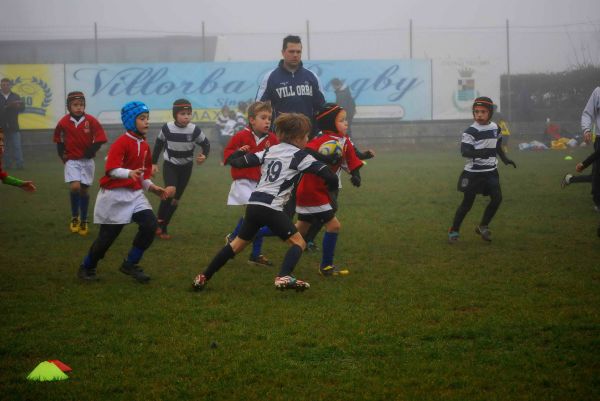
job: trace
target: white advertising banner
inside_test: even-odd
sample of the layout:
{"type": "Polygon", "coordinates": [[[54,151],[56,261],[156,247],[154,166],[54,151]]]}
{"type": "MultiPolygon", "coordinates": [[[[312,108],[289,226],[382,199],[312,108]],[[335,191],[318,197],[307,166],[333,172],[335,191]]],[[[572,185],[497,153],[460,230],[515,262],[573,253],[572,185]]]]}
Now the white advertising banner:
{"type": "Polygon", "coordinates": [[[474,99],[479,96],[486,96],[491,98],[496,104],[500,104],[500,77],[505,71],[505,66],[502,59],[488,60],[476,58],[468,58],[450,57],[452,58],[433,59],[433,119],[472,119],[471,107],[474,99]]]}

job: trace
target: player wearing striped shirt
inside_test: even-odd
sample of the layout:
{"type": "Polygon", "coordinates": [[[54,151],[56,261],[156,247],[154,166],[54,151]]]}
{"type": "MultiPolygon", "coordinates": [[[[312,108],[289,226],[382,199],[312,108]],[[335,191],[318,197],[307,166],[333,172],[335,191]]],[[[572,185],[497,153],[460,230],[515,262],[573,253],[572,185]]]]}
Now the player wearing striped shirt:
{"type": "Polygon", "coordinates": [[[187,99],[177,99],[173,105],[173,115],[174,121],[164,124],[156,140],[153,152],[152,165],[153,175],[159,170],[157,164],[160,154],[164,154],[163,173],[164,184],[167,188],[172,186],[176,188],[175,195],[171,198],[161,201],[158,211],[158,227],[156,234],[162,239],[170,239],[167,228],[186,188],[192,173],[195,147],[199,146],[201,150],[195,158],[196,164],[200,165],[205,161],[210,151],[210,143],[199,127],[190,122],[192,117],[192,105],[187,99]]]}
{"type": "Polygon", "coordinates": [[[274,283],[277,289],[293,289],[302,290],[309,288],[309,284],[292,276],[294,268],[301,256],[306,244],[290,218],[283,210],[283,206],[288,200],[301,174],[311,173],[320,176],[331,190],[338,189],[338,177],[323,163],[318,161],[304,150],[311,128],[309,119],[302,114],[290,113],[278,117],[275,123],[276,133],[281,143],[257,153],[248,153],[241,157],[227,161],[232,167],[243,168],[261,166],[261,178],[256,188],[250,196],[243,223],[238,235],[232,242],[225,245],[213,259],[205,270],[194,279],[193,285],[196,290],[202,290],[210,278],[225,264],[248,245],[261,227],[268,226],[272,232],[290,245],[274,283]]]}
{"type": "Polygon", "coordinates": [[[467,160],[463,171],[459,178],[458,188],[464,195],[463,201],[456,211],[453,223],[448,232],[448,238],[450,243],[458,242],[460,226],[466,215],[470,210],[477,194],[491,197],[490,201],[485,210],[481,221],[475,230],[485,241],[491,241],[491,232],[488,226],[502,202],[502,196],[497,165],[497,156],[501,159],[505,165],[510,164],[516,169],[516,164],[506,156],[503,150],[501,132],[497,125],[491,121],[494,105],[491,99],[487,97],[479,97],[474,100],[472,110],[475,121],[462,135],[461,148],[461,153],[467,160]]]}

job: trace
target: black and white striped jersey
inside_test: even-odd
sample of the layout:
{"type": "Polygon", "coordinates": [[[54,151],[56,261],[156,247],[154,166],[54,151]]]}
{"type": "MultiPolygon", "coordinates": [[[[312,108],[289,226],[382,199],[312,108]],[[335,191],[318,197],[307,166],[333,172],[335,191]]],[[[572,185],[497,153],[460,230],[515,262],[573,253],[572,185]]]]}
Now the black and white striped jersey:
{"type": "Polygon", "coordinates": [[[194,158],[194,149],[197,144],[202,148],[204,155],[208,156],[210,145],[208,140],[202,131],[195,124],[190,123],[185,127],[179,127],[174,122],[170,122],[163,125],[160,132],[157,137],[153,153],[153,164],[157,163],[160,154],[164,147],[163,156],[164,160],[176,165],[184,165],[192,162],[194,158]]]}
{"type": "Polygon", "coordinates": [[[483,172],[494,171],[497,167],[498,161],[494,150],[497,148],[498,143],[501,139],[501,133],[496,123],[492,122],[486,125],[481,125],[475,122],[463,133],[461,141],[463,145],[472,146],[474,150],[480,150],[489,149],[491,154],[487,157],[476,157],[468,159],[463,170],[473,172],[483,172]]]}
{"type": "Polygon", "coordinates": [[[248,203],[266,206],[275,210],[281,211],[289,199],[294,187],[299,180],[301,173],[318,173],[323,169],[328,168],[325,164],[317,160],[305,151],[293,145],[286,143],[281,143],[254,154],[246,154],[243,158],[250,159],[259,159],[261,166],[261,178],[255,190],[251,195],[248,203]]]}

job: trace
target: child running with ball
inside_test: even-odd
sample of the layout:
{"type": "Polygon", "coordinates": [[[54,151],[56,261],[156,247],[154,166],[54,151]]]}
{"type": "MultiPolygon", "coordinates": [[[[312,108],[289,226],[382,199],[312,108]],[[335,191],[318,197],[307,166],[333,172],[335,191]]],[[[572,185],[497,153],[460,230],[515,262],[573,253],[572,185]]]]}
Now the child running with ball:
{"type": "Polygon", "coordinates": [[[310,287],[309,283],[295,278],[292,273],[301,256],[306,245],[290,218],[283,210],[283,205],[288,201],[300,174],[315,174],[322,178],[331,190],[338,188],[338,177],[323,163],[318,161],[304,150],[312,126],[306,116],[294,113],[280,115],[275,122],[275,131],[281,143],[256,153],[249,153],[238,158],[227,160],[231,166],[238,168],[261,166],[261,179],[250,197],[242,225],[236,238],[221,249],[202,273],[193,280],[193,287],[197,290],[202,290],[218,270],[247,246],[261,227],[266,226],[276,235],[288,243],[289,247],[274,283],[275,287],[282,290],[289,289],[303,290],[310,287]]]}

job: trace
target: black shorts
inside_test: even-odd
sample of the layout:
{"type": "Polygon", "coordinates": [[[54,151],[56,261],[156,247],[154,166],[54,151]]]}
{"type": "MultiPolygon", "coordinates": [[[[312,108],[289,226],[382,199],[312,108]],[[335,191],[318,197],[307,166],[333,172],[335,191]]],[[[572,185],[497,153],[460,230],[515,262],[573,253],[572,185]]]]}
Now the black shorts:
{"type": "Polygon", "coordinates": [[[463,170],[459,178],[457,185],[458,191],[466,193],[467,192],[479,194],[486,196],[500,188],[500,183],[498,171],[496,170],[488,172],[471,172],[463,170]]]}
{"type": "Polygon", "coordinates": [[[167,161],[163,162],[163,178],[165,187],[170,186],[176,186],[176,193],[174,198],[178,200],[180,199],[190,179],[193,167],[193,163],[188,163],[184,165],[176,165],[167,161]]]}
{"type": "Polygon", "coordinates": [[[304,214],[298,213],[298,220],[300,221],[312,223],[316,221],[322,224],[326,223],[335,217],[335,210],[330,210],[317,213],[311,214],[304,214]]]}
{"type": "Polygon", "coordinates": [[[243,223],[237,236],[246,241],[251,241],[261,227],[266,226],[276,235],[284,241],[288,239],[298,231],[289,217],[282,211],[278,211],[265,206],[251,204],[247,206],[243,223]]]}

